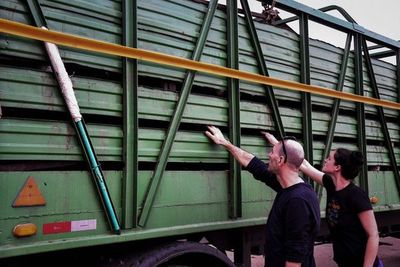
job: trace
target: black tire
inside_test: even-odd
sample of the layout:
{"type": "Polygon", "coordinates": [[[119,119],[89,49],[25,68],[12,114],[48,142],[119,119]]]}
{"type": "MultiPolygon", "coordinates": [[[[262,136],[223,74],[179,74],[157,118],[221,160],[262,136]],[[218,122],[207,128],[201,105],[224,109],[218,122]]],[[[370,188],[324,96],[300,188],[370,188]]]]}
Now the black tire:
{"type": "Polygon", "coordinates": [[[234,263],[224,254],[219,250],[208,245],[194,242],[183,241],[181,242],[177,241],[177,242],[170,243],[155,247],[131,259],[126,266],[135,267],[170,267],[174,266],[185,267],[235,267],[234,263]]]}

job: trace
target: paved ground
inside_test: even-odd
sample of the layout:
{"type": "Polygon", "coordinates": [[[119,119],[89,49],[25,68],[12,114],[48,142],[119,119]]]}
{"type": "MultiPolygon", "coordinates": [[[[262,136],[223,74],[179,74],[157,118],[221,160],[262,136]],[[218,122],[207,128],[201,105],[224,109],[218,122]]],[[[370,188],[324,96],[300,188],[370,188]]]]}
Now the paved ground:
{"type": "MultiPolygon", "coordinates": [[[[380,244],[378,252],[379,257],[381,258],[383,262],[385,267],[400,267],[400,239],[390,237],[380,238],[380,244]]],[[[337,267],[333,260],[332,249],[331,244],[324,244],[316,246],[314,251],[315,255],[316,265],[326,267],[337,267]]]]}
{"type": "MultiPolygon", "coordinates": [[[[385,267],[400,267],[400,239],[389,237],[380,239],[379,255],[383,262],[385,267]]],[[[315,258],[317,267],[337,267],[333,260],[331,244],[324,244],[315,246],[315,258]]],[[[264,267],[264,258],[261,256],[252,256],[252,267],[264,267]]]]}

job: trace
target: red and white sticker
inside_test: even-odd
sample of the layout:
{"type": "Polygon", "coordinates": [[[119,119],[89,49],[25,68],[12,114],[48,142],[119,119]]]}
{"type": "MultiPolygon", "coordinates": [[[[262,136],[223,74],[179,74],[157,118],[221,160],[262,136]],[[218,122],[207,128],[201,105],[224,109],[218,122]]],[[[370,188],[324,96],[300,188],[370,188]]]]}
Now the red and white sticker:
{"type": "Polygon", "coordinates": [[[95,219],[91,219],[89,220],[68,221],[62,222],[58,222],[43,224],[43,234],[52,234],[63,233],[81,231],[95,230],[97,227],[97,220],[95,219]]]}

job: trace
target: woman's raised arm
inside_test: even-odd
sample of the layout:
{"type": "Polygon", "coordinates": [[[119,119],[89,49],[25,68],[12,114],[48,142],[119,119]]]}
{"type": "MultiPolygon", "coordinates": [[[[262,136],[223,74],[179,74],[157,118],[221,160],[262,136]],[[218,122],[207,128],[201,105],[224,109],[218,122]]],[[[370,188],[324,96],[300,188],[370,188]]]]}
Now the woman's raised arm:
{"type": "Polygon", "coordinates": [[[323,185],[322,179],[324,174],[324,173],[320,171],[313,166],[312,166],[305,158],[301,166],[300,167],[300,171],[302,171],[305,175],[309,177],[316,182],[321,185],[323,185]]]}

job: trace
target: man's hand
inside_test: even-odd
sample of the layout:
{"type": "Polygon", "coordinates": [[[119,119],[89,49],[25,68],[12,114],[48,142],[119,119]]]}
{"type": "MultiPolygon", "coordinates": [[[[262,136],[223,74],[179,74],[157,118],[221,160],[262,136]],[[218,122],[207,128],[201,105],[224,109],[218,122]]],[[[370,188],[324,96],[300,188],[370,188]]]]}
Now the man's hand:
{"type": "Polygon", "coordinates": [[[245,151],[238,147],[234,145],[224,137],[222,133],[217,127],[213,126],[208,126],[208,130],[204,133],[216,144],[221,145],[232,154],[235,159],[239,161],[239,163],[246,168],[249,163],[254,157],[255,156],[250,153],[245,151]]]}
{"type": "Polygon", "coordinates": [[[222,133],[217,127],[213,126],[207,126],[209,130],[204,133],[216,144],[225,146],[230,143],[223,135],[222,133]]]}
{"type": "Polygon", "coordinates": [[[261,133],[262,133],[269,143],[273,146],[279,143],[279,141],[271,134],[267,132],[262,131],[261,133]]]}

